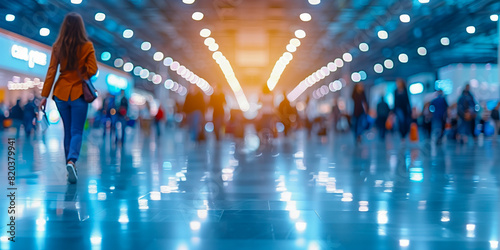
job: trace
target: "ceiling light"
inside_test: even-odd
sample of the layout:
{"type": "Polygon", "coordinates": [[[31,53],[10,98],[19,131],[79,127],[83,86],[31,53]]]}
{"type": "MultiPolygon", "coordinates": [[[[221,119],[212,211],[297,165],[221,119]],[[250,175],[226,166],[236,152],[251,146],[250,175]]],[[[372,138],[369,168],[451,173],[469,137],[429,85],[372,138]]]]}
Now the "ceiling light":
{"type": "Polygon", "coordinates": [[[99,12],[95,14],[95,20],[98,21],[104,21],[106,17],[107,16],[103,13],[99,12]]]}
{"type": "Polygon", "coordinates": [[[384,40],[388,38],[388,34],[387,31],[383,30],[379,30],[377,34],[380,39],[384,40]]]}
{"type": "Polygon", "coordinates": [[[183,3],[188,4],[192,4],[196,1],[194,0],[183,0],[183,3]]]}
{"type": "Polygon", "coordinates": [[[466,29],[467,33],[472,34],[474,34],[476,32],[476,28],[473,26],[468,26],[466,29]]]}
{"type": "Polygon", "coordinates": [[[447,37],[442,37],[440,41],[443,46],[447,46],[450,45],[450,39],[447,37]]]}
{"type": "Polygon", "coordinates": [[[203,13],[199,12],[194,12],[192,15],[192,19],[196,21],[199,21],[203,19],[204,15],[203,13]]]}
{"type": "Polygon", "coordinates": [[[173,63],[173,59],[171,57],[167,57],[163,60],[163,64],[168,67],[169,66],[173,63]]]}
{"type": "Polygon", "coordinates": [[[292,38],[290,41],[290,44],[296,47],[299,47],[301,44],[300,40],[296,38],[292,38]]]}
{"type": "Polygon", "coordinates": [[[164,56],[165,55],[161,52],[159,51],[154,53],[153,58],[155,61],[159,61],[163,60],[164,56]]]}
{"type": "Polygon", "coordinates": [[[403,53],[401,53],[398,57],[399,61],[402,63],[407,63],[408,61],[408,55],[403,53]]]}
{"type": "Polygon", "coordinates": [[[380,64],[375,64],[374,66],[374,70],[375,72],[380,74],[381,73],[383,72],[383,66],[380,64]]]}
{"type": "Polygon", "coordinates": [[[419,0],[419,2],[424,4],[429,3],[429,0],[419,0]]]}
{"type": "Polygon", "coordinates": [[[143,68],[139,66],[136,66],[133,71],[134,75],[139,76],[141,71],[143,68]]]}
{"type": "Polygon", "coordinates": [[[150,74],[149,70],[145,69],[142,69],[140,73],[140,77],[143,79],[144,79],[148,78],[150,74]]]}
{"type": "Polygon", "coordinates": [[[417,50],[418,54],[422,56],[428,55],[427,54],[427,49],[424,47],[419,47],[417,50]]]}
{"type": "Polygon", "coordinates": [[[411,19],[409,15],[407,14],[404,14],[400,15],[400,21],[404,23],[409,23],[411,19]]]}
{"type": "Polygon", "coordinates": [[[300,19],[305,22],[307,22],[311,21],[312,17],[309,13],[304,13],[300,14],[300,19]]]}
{"type": "Polygon", "coordinates": [[[5,16],[5,20],[9,22],[11,22],[15,20],[15,15],[11,14],[8,14],[5,16]]]}
{"type": "Polygon", "coordinates": [[[308,2],[312,5],[316,5],[320,4],[321,0],[308,0],[308,2]]]}
{"type": "Polygon", "coordinates": [[[46,37],[44,36],[48,36],[50,34],[50,30],[47,28],[41,28],[39,32],[40,35],[46,37]]]}
{"type": "Polygon", "coordinates": [[[351,54],[349,53],[344,53],[342,58],[344,58],[342,59],[346,62],[351,62],[352,60],[353,59],[351,54]]]}
{"type": "Polygon", "coordinates": [[[298,49],[296,47],[291,44],[288,44],[286,47],[287,51],[292,52],[292,53],[296,51],[298,49]]]}
{"type": "Polygon", "coordinates": [[[328,68],[330,72],[335,72],[337,70],[337,66],[334,62],[330,62],[327,64],[327,68],[328,68]]]}
{"type": "Polygon", "coordinates": [[[134,33],[131,29],[127,29],[123,31],[123,37],[125,38],[129,38],[133,37],[134,33]]]}
{"type": "Polygon", "coordinates": [[[118,68],[123,66],[123,60],[124,59],[119,58],[115,59],[114,64],[114,66],[118,68]]]}
{"type": "Polygon", "coordinates": [[[344,66],[344,63],[342,59],[338,58],[334,60],[335,65],[336,63],[337,68],[340,68],[344,66]]]}
{"type": "Polygon", "coordinates": [[[496,14],[494,14],[490,16],[490,20],[495,22],[499,20],[499,16],[496,14]]]}
{"type": "Polygon", "coordinates": [[[388,69],[392,69],[394,66],[394,62],[390,59],[386,59],[384,62],[384,66],[388,69]]]}
{"type": "Polygon", "coordinates": [[[215,43],[215,39],[211,37],[209,37],[205,39],[204,44],[207,46],[209,46],[215,43]]]}
{"type": "Polygon", "coordinates": [[[82,0],[71,0],[72,5],[73,4],[77,4],[75,5],[80,4],[82,3],[82,0]]]}
{"type": "Polygon", "coordinates": [[[141,48],[143,51],[147,51],[151,49],[151,43],[146,41],[141,44],[141,48]]]}
{"type": "Polygon", "coordinates": [[[364,71],[359,71],[360,77],[361,75],[361,80],[366,80],[367,76],[367,73],[364,71]]]}
{"type": "Polygon", "coordinates": [[[300,39],[305,38],[306,36],[306,32],[303,30],[299,29],[295,31],[295,36],[300,39]]]}
{"type": "Polygon", "coordinates": [[[102,61],[106,61],[110,60],[111,56],[110,52],[104,51],[106,52],[101,53],[101,59],[102,61]]]}
{"type": "Polygon", "coordinates": [[[214,44],[209,45],[208,49],[213,52],[217,51],[219,49],[219,45],[216,43],[212,43],[214,44]]]}
{"type": "Polygon", "coordinates": [[[131,72],[133,70],[134,66],[131,62],[128,62],[123,65],[123,70],[126,72],[131,72]]]}
{"type": "Polygon", "coordinates": [[[351,78],[353,82],[360,82],[361,80],[361,76],[358,72],[354,72],[353,74],[352,72],[351,78]]]}
{"type": "Polygon", "coordinates": [[[359,47],[360,51],[365,52],[369,51],[369,45],[366,43],[362,43],[358,45],[360,46],[359,47]]]}
{"type": "Polygon", "coordinates": [[[180,63],[176,61],[173,61],[170,66],[170,69],[173,71],[177,71],[179,69],[180,65],[180,63]]]}
{"type": "Polygon", "coordinates": [[[200,35],[201,37],[205,37],[205,38],[210,36],[211,34],[211,33],[210,29],[205,28],[200,31],[200,35]]]}

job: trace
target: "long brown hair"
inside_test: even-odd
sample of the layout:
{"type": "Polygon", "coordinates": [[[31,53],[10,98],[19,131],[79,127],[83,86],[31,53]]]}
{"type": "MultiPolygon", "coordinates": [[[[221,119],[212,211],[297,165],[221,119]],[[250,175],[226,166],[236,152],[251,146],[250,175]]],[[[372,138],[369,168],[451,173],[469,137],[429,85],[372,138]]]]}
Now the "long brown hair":
{"type": "Polygon", "coordinates": [[[62,24],[61,25],[60,31],[57,39],[53,46],[54,46],[56,55],[60,63],[63,58],[67,59],[66,69],[73,70],[77,69],[77,56],[78,50],[80,46],[88,41],[88,39],[83,20],[79,13],[71,12],[66,15],[62,24]]]}

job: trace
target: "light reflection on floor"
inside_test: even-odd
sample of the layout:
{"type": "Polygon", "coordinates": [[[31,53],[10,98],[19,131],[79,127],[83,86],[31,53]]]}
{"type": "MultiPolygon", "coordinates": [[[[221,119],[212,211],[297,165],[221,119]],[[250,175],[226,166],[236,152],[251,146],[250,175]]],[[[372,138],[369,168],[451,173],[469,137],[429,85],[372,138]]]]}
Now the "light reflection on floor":
{"type": "MultiPolygon", "coordinates": [[[[114,145],[100,137],[101,131],[91,131],[82,149],[82,157],[78,163],[80,179],[77,185],[67,185],[65,166],[60,163],[63,156],[61,135],[51,130],[42,140],[27,141],[20,137],[17,143],[17,196],[16,243],[7,242],[7,209],[0,216],[0,249],[301,249],[498,249],[500,202],[499,198],[500,148],[488,140],[481,146],[447,144],[441,147],[432,147],[425,143],[400,145],[396,137],[385,143],[374,141],[355,147],[349,134],[322,139],[305,137],[302,133],[259,147],[257,138],[252,135],[241,141],[227,140],[218,144],[211,140],[200,145],[185,141],[186,135],[180,130],[169,130],[160,138],[143,139],[135,132],[124,147],[114,145]]],[[[6,167],[0,169],[0,179],[7,180],[6,167]]],[[[6,162],[6,147],[2,147],[0,161],[6,162]]],[[[3,207],[7,207],[9,200],[2,194],[0,201],[3,207]]],[[[11,134],[2,133],[3,141],[11,134]]],[[[7,191],[2,181],[2,193],[7,191]]]]}

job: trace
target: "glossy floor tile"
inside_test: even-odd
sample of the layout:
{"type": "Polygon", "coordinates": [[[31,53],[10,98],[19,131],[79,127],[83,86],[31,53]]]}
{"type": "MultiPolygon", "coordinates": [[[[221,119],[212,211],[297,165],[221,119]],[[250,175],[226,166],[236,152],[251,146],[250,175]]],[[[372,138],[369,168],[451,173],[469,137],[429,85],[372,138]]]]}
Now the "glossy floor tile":
{"type": "Polygon", "coordinates": [[[7,138],[13,135],[12,131],[2,132],[0,183],[0,223],[1,249],[273,249],[497,249],[500,235],[499,200],[500,147],[489,139],[480,145],[460,145],[450,142],[436,148],[425,142],[401,144],[399,138],[391,137],[385,142],[370,140],[356,147],[351,134],[331,135],[327,138],[307,137],[301,132],[268,145],[259,145],[258,137],[249,132],[244,140],[227,139],[217,144],[212,139],[200,144],[187,141],[185,131],[178,129],[169,129],[159,138],[144,138],[139,131],[131,131],[126,145],[114,145],[97,130],[87,132],[80,159],[77,164],[80,176],[78,185],[68,185],[64,163],[61,131],[54,127],[44,136],[33,140],[19,138],[16,142],[16,242],[8,242],[9,204],[7,174],[8,149],[7,138]]]}

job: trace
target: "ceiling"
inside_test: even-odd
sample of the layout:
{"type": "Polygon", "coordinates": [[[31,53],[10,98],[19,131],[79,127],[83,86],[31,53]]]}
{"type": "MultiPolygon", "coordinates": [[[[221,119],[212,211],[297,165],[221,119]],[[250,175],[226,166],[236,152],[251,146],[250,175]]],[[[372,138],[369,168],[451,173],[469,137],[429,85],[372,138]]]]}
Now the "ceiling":
{"type": "MultiPolygon", "coordinates": [[[[153,61],[154,51],[160,51],[178,61],[211,84],[220,83],[227,85],[224,75],[199,34],[201,29],[209,28],[220,50],[229,61],[244,91],[248,92],[259,90],[267,81],[276,62],[285,51],[287,45],[297,29],[303,29],[307,35],[293,54],[293,59],[283,72],[276,89],[289,91],[305,78],[328,63],[348,52],[352,54],[353,60],[323,81],[329,81],[343,77],[349,79],[352,72],[363,70],[367,73],[366,83],[374,83],[381,79],[390,80],[423,72],[434,72],[440,67],[453,63],[496,63],[498,40],[497,22],[490,21],[490,15],[500,13],[500,2],[496,0],[432,0],[424,5],[415,0],[324,0],[318,5],[312,5],[305,0],[198,0],[191,4],[185,4],[180,0],[83,0],[81,4],[76,5],[67,0],[32,0],[20,1],[0,0],[0,15],[15,14],[17,19],[13,22],[0,21],[0,27],[48,44],[54,43],[58,28],[65,14],[70,11],[80,12],[86,21],[88,32],[99,56],[103,51],[109,51],[113,57],[106,63],[112,65],[117,56],[186,85],[185,81],[160,62],[153,61]],[[374,72],[374,64],[383,62],[388,57],[395,62],[394,69],[379,74],[374,72]],[[139,48],[143,41],[150,41],[154,49],[146,52],[139,48]],[[194,11],[201,11],[205,18],[196,22],[190,17],[194,11]],[[52,30],[49,36],[41,37],[37,31],[43,26],[52,30]],[[304,12],[311,13],[312,21],[302,22],[298,16],[304,12]],[[383,41],[377,37],[377,32],[382,29],[389,33],[389,38],[383,41]],[[410,63],[398,63],[399,53],[407,53],[410,63]],[[134,36],[129,39],[123,38],[122,33],[127,28],[134,30],[134,36]],[[96,12],[106,13],[106,19],[101,22],[93,20],[96,12]],[[357,46],[363,42],[369,44],[370,50],[362,53],[357,46]],[[410,14],[411,20],[408,24],[400,21],[400,14],[410,14]],[[439,41],[444,35],[451,40],[450,46],[443,46],[439,41]],[[466,26],[475,25],[476,31],[473,35],[465,32],[466,26]],[[420,56],[417,52],[417,47],[426,47],[427,56],[420,56]]],[[[150,82],[136,77],[136,86],[153,92],[155,85],[150,82]]]]}

